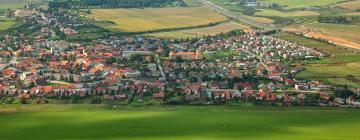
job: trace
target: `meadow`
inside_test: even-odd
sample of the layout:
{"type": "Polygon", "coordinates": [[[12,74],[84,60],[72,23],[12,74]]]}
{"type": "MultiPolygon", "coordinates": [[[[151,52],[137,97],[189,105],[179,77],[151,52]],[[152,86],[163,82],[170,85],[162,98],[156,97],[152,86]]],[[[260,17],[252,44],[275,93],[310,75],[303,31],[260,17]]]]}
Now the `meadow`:
{"type": "Polygon", "coordinates": [[[114,23],[101,23],[97,25],[113,31],[132,32],[150,31],[152,30],[167,29],[183,27],[188,27],[202,25],[219,22],[227,20],[227,18],[213,11],[211,11],[203,7],[199,7],[183,8],[178,7],[174,8],[156,8],[134,9],[93,9],[90,16],[103,21],[111,21],[114,23]]]}
{"type": "Polygon", "coordinates": [[[190,38],[201,37],[209,35],[215,35],[220,33],[224,33],[245,28],[246,26],[243,25],[235,22],[224,22],[226,23],[221,23],[221,24],[209,27],[199,28],[186,30],[174,31],[168,32],[164,32],[149,34],[147,35],[151,36],[163,38],[190,38]]]}
{"type": "Polygon", "coordinates": [[[306,66],[306,70],[297,75],[297,78],[313,79],[317,79],[334,85],[341,84],[346,84],[352,87],[360,87],[360,83],[356,83],[346,77],[351,76],[357,77],[355,78],[360,80],[360,70],[358,66],[360,63],[360,54],[348,51],[344,49],[340,48],[324,43],[289,34],[282,32],[275,35],[275,36],[289,41],[296,42],[303,44],[307,46],[313,47],[319,50],[330,54],[330,56],[322,59],[323,60],[310,60],[299,62],[306,66]]]}
{"type": "Polygon", "coordinates": [[[276,10],[266,9],[259,9],[259,12],[256,12],[255,15],[258,16],[272,16],[289,17],[298,17],[311,16],[315,16],[319,15],[319,13],[312,11],[294,11],[284,12],[276,10]]]}
{"type": "Polygon", "coordinates": [[[16,22],[14,21],[0,21],[0,31],[3,30],[5,30],[13,26],[16,22]]]}
{"type": "MultiPolygon", "coordinates": [[[[360,12],[350,12],[348,13],[342,13],[337,15],[353,16],[360,16],[360,12]]],[[[360,3],[359,2],[359,4],[360,4],[360,3]]],[[[359,6],[360,8],[360,5],[359,6]]]]}
{"type": "Polygon", "coordinates": [[[328,5],[330,4],[340,2],[345,0],[262,0],[262,3],[268,4],[277,3],[275,4],[286,5],[288,9],[293,8],[299,8],[313,6],[323,6],[328,5]]]}
{"type": "Polygon", "coordinates": [[[156,106],[134,107],[105,108],[101,106],[80,105],[3,105],[0,108],[0,120],[1,124],[0,131],[0,139],[13,140],[23,139],[30,140],[47,140],[52,139],[63,140],[67,139],[76,140],[84,139],[91,140],[113,140],[117,139],[136,140],[178,140],[182,139],[195,140],[233,140],[237,139],[248,140],[277,140],[281,139],[292,140],[337,140],[341,139],[354,140],[360,139],[360,121],[358,117],[360,114],[360,110],[352,109],[329,108],[307,107],[270,107],[248,106],[156,106]]]}
{"type": "Polygon", "coordinates": [[[9,9],[7,8],[14,9],[21,8],[25,6],[25,4],[29,3],[27,2],[32,2],[34,3],[42,1],[40,0],[0,0],[0,9],[9,9]]]}

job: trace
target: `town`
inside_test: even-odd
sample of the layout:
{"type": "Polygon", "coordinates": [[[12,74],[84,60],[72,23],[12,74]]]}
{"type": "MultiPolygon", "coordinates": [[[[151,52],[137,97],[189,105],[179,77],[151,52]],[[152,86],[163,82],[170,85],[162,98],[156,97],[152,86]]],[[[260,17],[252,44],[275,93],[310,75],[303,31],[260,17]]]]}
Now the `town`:
{"type": "Polygon", "coordinates": [[[141,104],[222,104],[228,102],[250,102],[260,104],[285,105],[285,106],[298,105],[338,106],[343,107],[360,107],[360,103],[354,99],[360,95],[360,89],[351,89],[346,86],[334,86],[315,80],[294,79],[295,75],[305,69],[302,65],[295,62],[302,60],[321,59],[329,54],[317,50],[310,47],[269,36],[252,29],[239,30],[215,36],[184,40],[164,39],[142,36],[120,37],[112,36],[91,41],[81,41],[71,42],[64,40],[50,40],[52,32],[59,32],[64,35],[76,34],[78,26],[90,26],[86,23],[76,18],[70,13],[49,12],[29,6],[14,13],[15,17],[24,20],[28,23],[40,25],[33,34],[31,40],[22,33],[11,35],[6,35],[0,44],[1,52],[0,66],[1,74],[0,87],[1,103],[6,104],[17,103],[50,103],[54,100],[65,100],[72,103],[80,103],[84,100],[90,103],[99,103],[106,102],[116,104],[129,104],[133,102],[141,104]],[[59,15],[66,19],[60,21],[59,15]]]}
{"type": "Polygon", "coordinates": [[[360,0],[152,0],[0,0],[0,140],[157,140],[303,140],[359,140],[360,122],[360,24],[360,0]]]}

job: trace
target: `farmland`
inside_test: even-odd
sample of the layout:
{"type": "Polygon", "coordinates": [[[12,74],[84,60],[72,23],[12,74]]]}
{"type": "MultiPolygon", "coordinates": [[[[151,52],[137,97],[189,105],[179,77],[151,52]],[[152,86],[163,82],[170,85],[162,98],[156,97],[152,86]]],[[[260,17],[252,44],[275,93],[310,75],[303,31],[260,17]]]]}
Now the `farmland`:
{"type": "Polygon", "coordinates": [[[166,38],[186,38],[191,37],[189,38],[198,37],[202,37],[208,35],[215,35],[221,33],[225,33],[230,31],[244,28],[245,26],[238,23],[232,22],[224,22],[226,23],[221,23],[221,24],[209,27],[200,28],[187,30],[183,30],[170,32],[163,32],[159,33],[149,34],[151,36],[166,38]]]}
{"type": "Polygon", "coordinates": [[[321,38],[329,40],[337,44],[339,44],[345,46],[356,48],[360,48],[360,36],[359,38],[358,34],[360,31],[359,25],[353,25],[335,24],[319,23],[312,21],[306,21],[308,22],[303,22],[296,24],[291,25],[284,28],[286,30],[298,32],[302,32],[307,35],[313,37],[317,38],[321,38]]]}
{"type": "Polygon", "coordinates": [[[284,12],[275,10],[265,9],[260,9],[259,8],[260,12],[256,12],[255,16],[272,16],[289,17],[294,17],[311,16],[315,16],[319,15],[319,13],[311,11],[298,11],[284,12]]]}
{"type": "Polygon", "coordinates": [[[262,2],[266,4],[270,4],[274,3],[282,5],[286,5],[288,9],[289,8],[299,8],[313,6],[323,6],[338,2],[345,1],[343,0],[263,0],[262,2]]]}
{"type": "Polygon", "coordinates": [[[331,54],[331,56],[323,59],[324,60],[320,60],[304,61],[300,63],[305,64],[306,70],[297,75],[298,78],[313,79],[318,79],[331,84],[347,84],[353,87],[360,87],[360,83],[355,83],[348,78],[348,76],[353,76],[358,80],[360,77],[360,71],[358,68],[360,61],[360,54],[354,53],[334,46],[309,39],[302,38],[297,36],[284,33],[277,33],[276,36],[283,39],[296,42],[301,43],[305,45],[317,48],[317,49],[331,54]]]}
{"type": "Polygon", "coordinates": [[[111,21],[114,23],[96,23],[100,26],[113,31],[129,32],[152,31],[150,30],[166,29],[204,25],[212,23],[219,22],[227,20],[227,18],[221,15],[202,7],[193,7],[191,8],[157,8],[135,9],[93,9],[91,16],[97,19],[104,21],[111,21]]]}
{"type": "Polygon", "coordinates": [[[311,139],[324,140],[335,140],[339,139],[356,140],[360,138],[358,134],[360,122],[358,118],[360,114],[360,110],[348,109],[297,107],[289,108],[269,107],[243,106],[208,106],[204,107],[180,106],[151,106],[139,108],[131,107],[121,107],[118,109],[107,109],[102,106],[78,105],[28,105],[24,106],[16,105],[3,105],[0,110],[7,113],[0,114],[0,121],[2,125],[0,129],[0,139],[12,140],[19,139],[39,140],[58,139],[88,139],[95,140],[126,139],[136,140],[181,139],[216,139],[231,140],[235,139],[254,140],[264,139],[271,140],[285,139],[290,140],[311,139]]]}
{"type": "Polygon", "coordinates": [[[354,1],[350,1],[336,4],[336,6],[340,6],[340,7],[349,9],[354,10],[358,9],[359,7],[360,9],[360,0],[356,0],[354,1]]]}

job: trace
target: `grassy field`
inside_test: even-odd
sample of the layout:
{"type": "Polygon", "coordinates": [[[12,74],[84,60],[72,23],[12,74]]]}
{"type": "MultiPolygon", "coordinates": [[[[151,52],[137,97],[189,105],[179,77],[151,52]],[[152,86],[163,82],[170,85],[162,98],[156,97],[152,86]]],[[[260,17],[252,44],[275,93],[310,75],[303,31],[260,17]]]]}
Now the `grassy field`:
{"type": "Polygon", "coordinates": [[[235,30],[239,29],[243,29],[245,26],[235,22],[224,22],[226,23],[221,23],[221,24],[209,27],[200,28],[187,30],[183,30],[170,32],[165,32],[149,34],[151,36],[165,38],[187,38],[202,37],[208,35],[215,35],[220,33],[224,33],[235,30]]]}
{"type": "Polygon", "coordinates": [[[276,3],[282,5],[286,5],[288,9],[289,8],[299,8],[313,6],[323,6],[338,2],[345,1],[343,0],[262,0],[262,3],[269,4],[276,3]]]}
{"type": "Polygon", "coordinates": [[[357,0],[353,1],[346,2],[340,3],[335,5],[338,6],[349,9],[354,10],[358,10],[356,9],[360,8],[360,0],[357,0]]]}
{"type": "Polygon", "coordinates": [[[258,16],[272,16],[289,17],[296,17],[311,16],[315,16],[319,15],[319,13],[312,11],[300,11],[284,12],[275,10],[265,9],[260,9],[259,8],[260,12],[256,12],[255,15],[258,16]]]}
{"type": "Polygon", "coordinates": [[[116,24],[106,23],[108,24],[98,24],[98,25],[110,30],[116,31],[131,32],[147,31],[152,30],[173,28],[194,26],[199,25],[203,25],[227,20],[227,18],[215,12],[202,7],[194,7],[190,8],[157,8],[135,9],[96,9],[92,10],[91,16],[97,19],[100,19],[104,21],[112,21],[116,24]]]}
{"type": "Polygon", "coordinates": [[[360,16],[360,12],[346,12],[348,13],[343,13],[335,14],[333,15],[340,16],[360,16]]]}
{"type": "Polygon", "coordinates": [[[42,0],[0,0],[0,9],[6,9],[8,8],[12,9],[21,8],[25,6],[25,4],[27,4],[29,2],[38,2],[42,0]]]}
{"type": "Polygon", "coordinates": [[[360,83],[356,83],[349,79],[345,78],[350,75],[354,76],[358,79],[360,79],[360,70],[358,66],[360,63],[360,54],[350,52],[344,49],[338,48],[328,44],[316,41],[285,33],[279,33],[275,35],[275,36],[283,39],[304,44],[305,45],[313,47],[324,52],[330,53],[332,55],[329,57],[327,57],[321,60],[304,61],[300,62],[306,66],[306,70],[302,72],[297,75],[298,78],[313,79],[318,79],[331,84],[347,84],[353,87],[360,87],[360,83]]]}
{"type": "Polygon", "coordinates": [[[105,109],[98,106],[95,107],[82,105],[37,105],[17,106],[12,105],[8,106],[1,106],[1,110],[13,110],[9,113],[0,113],[0,120],[1,124],[0,131],[0,139],[7,140],[17,140],[21,139],[32,140],[47,140],[52,139],[65,140],[78,140],[82,139],[91,140],[113,140],[117,139],[136,140],[180,140],[184,139],[193,140],[233,140],[237,139],[248,140],[277,140],[281,139],[292,140],[337,140],[341,139],[354,140],[360,139],[360,121],[358,118],[360,114],[360,110],[351,109],[296,107],[289,108],[271,107],[220,106],[205,106],[201,107],[187,106],[167,107],[151,106],[138,108],[130,107],[124,107],[114,110],[105,109]],[[16,110],[13,108],[21,108],[16,110]]]}
{"type": "Polygon", "coordinates": [[[187,5],[187,6],[192,7],[200,6],[201,4],[196,1],[198,0],[184,0],[187,5]]]}
{"type": "Polygon", "coordinates": [[[3,30],[5,30],[13,26],[16,22],[14,21],[0,21],[0,31],[3,30]]]}

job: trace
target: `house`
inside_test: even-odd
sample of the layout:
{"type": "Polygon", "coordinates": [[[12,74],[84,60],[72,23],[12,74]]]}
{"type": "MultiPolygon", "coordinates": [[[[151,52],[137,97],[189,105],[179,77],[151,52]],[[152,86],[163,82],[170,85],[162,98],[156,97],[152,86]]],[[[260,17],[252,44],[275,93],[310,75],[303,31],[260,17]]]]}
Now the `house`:
{"type": "Polygon", "coordinates": [[[256,0],[244,0],[243,2],[243,6],[246,7],[248,7],[255,8],[259,6],[259,2],[256,0]]]}
{"type": "Polygon", "coordinates": [[[158,92],[160,93],[155,93],[153,94],[153,98],[159,100],[163,100],[165,96],[166,95],[162,92],[158,92]]]}

